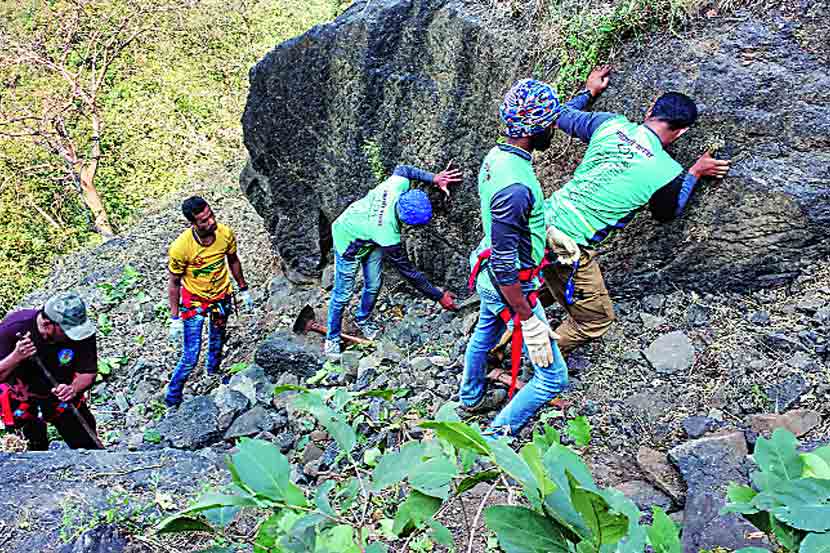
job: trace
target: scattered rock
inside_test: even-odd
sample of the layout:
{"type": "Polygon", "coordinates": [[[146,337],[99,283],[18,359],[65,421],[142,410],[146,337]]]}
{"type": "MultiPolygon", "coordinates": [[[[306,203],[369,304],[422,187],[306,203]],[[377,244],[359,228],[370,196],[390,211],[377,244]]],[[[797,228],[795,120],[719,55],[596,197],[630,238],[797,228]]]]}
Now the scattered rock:
{"type": "Polygon", "coordinates": [[[765,311],[759,311],[752,313],[749,317],[749,321],[753,324],[757,325],[762,326],[768,325],[770,321],[769,313],[765,311]]]}
{"type": "Polygon", "coordinates": [[[289,330],[280,330],[271,335],[268,339],[259,344],[254,357],[256,364],[263,367],[266,375],[275,380],[279,379],[281,375],[287,372],[292,373],[301,378],[307,378],[314,375],[323,364],[325,360],[318,344],[296,334],[289,330]]]}
{"type": "Polygon", "coordinates": [[[801,409],[790,411],[784,414],[760,414],[752,415],[747,418],[747,423],[750,429],[757,434],[769,437],[775,428],[783,428],[788,430],[793,433],[796,437],[801,437],[817,426],[821,423],[821,417],[819,413],[812,410],[801,409]]]}
{"type": "Polygon", "coordinates": [[[120,553],[126,549],[128,541],[119,529],[114,525],[101,525],[85,532],[72,542],[63,546],[58,553],[120,553]]]}
{"type": "Polygon", "coordinates": [[[810,315],[812,315],[822,308],[827,306],[827,302],[816,294],[802,299],[796,304],[796,309],[801,312],[810,315]]]}
{"type": "Polygon", "coordinates": [[[793,354],[788,361],[788,365],[796,369],[806,372],[812,372],[817,370],[818,366],[815,359],[804,351],[798,351],[793,354]]]}
{"type": "Polygon", "coordinates": [[[644,353],[645,357],[657,372],[663,374],[673,374],[687,370],[691,367],[694,360],[694,349],[688,337],[682,331],[675,331],[661,336],[654,341],[644,353]]]}
{"type": "Polygon", "coordinates": [[[420,372],[425,372],[429,370],[432,366],[430,359],[426,357],[416,357],[411,359],[409,363],[412,370],[420,372]]]}
{"type": "Polygon", "coordinates": [[[665,394],[668,390],[664,388],[653,389],[645,390],[632,395],[625,399],[624,404],[633,412],[650,420],[659,419],[672,407],[665,394]]]}
{"type": "Polygon", "coordinates": [[[357,377],[362,355],[361,351],[353,350],[346,350],[341,354],[340,364],[346,376],[353,378],[357,377]]]}
{"type": "Polygon", "coordinates": [[[649,330],[655,330],[661,327],[665,322],[664,318],[655,316],[645,312],[640,312],[640,318],[642,323],[644,327],[649,330]]]}
{"type": "Polygon", "coordinates": [[[302,463],[305,465],[310,463],[319,459],[323,456],[324,451],[313,442],[309,442],[303,451],[302,458],[302,463]]]}
{"type": "Polygon", "coordinates": [[[242,393],[233,389],[227,385],[220,385],[213,393],[213,400],[219,412],[218,417],[219,426],[224,427],[229,427],[236,417],[247,409],[250,403],[249,398],[242,393]]]}
{"type": "Polygon", "coordinates": [[[275,426],[274,416],[261,405],[257,405],[237,418],[224,435],[225,440],[256,435],[260,432],[272,430],[275,426]]]}
{"type": "Polygon", "coordinates": [[[653,313],[658,312],[662,309],[665,304],[666,300],[665,296],[661,294],[653,294],[647,296],[643,298],[641,304],[643,309],[653,313]]]}
{"type": "Polygon", "coordinates": [[[651,512],[653,507],[659,507],[665,511],[669,511],[672,506],[672,499],[666,494],[657,489],[649,483],[641,480],[634,480],[619,484],[614,487],[635,503],[647,517],[651,512]]]}
{"type": "Polygon", "coordinates": [[[711,308],[698,304],[692,304],[689,308],[686,319],[688,326],[695,328],[707,325],[709,322],[712,310],[711,308]]]}
{"type": "Polygon", "coordinates": [[[382,360],[386,360],[395,363],[399,362],[403,357],[401,349],[393,342],[389,340],[382,340],[378,346],[375,354],[382,360]]]}
{"type": "Polygon", "coordinates": [[[787,410],[798,401],[808,388],[807,382],[802,375],[794,374],[777,383],[766,386],[764,391],[772,404],[771,406],[775,412],[781,412],[787,410]]]}
{"type": "Polygon", "coordinates": [[[227,427],[219,427],[219,411],[216,405],[209,396],[198,396],[182,403],[178,409],[169,412],[159,422],[156,429],[161,435],[163,440],[168,441],[174,448],[193,450],[202,448],[212,444],[219,440],[227,427]]]}
{"type": "Polygon", "coordinates": [[[296,436],[293,432],[289,431],[284,431],[276,436],[275,443],[280,449],[282,453],[286,453],[292,449],[296,441],[296,436]]]}
{"type": "Polygon", "coordinates": [[[666,454],[656,450],[646,447],[640,447],[637,453],[637,463],[640,469],[647,478],[656,486],[671,497],[674,502],[679,505],[683,504],[685,500],[686,494],[681,476],[675,467],[670,464],[666,454]]]}
{"type": "Polygon", "coordinates": [[[709,417],[699,416],[691,416],[684,419],[682,423],[683,428],[687,436],[691,439],[699,438],[712,429],[715,421],[709,417]]]}
{"type": "Polygon", "coordinates": [[[750,546],[761,546],[767,543],[764,538],[749,537],[763,534],[739,515],[733,514],[721,515],[720,510],[725,504],[725,493],[729,483],[734,482],[744,484],[748,482],[745,465],[748,449],[744,435],[740,431],[702,438],[679,445],[669,452],[669,458],[680,470],[688,489],[684,512],[684,530],[682,537],[684,551],[691,552],[718,547],[733,549],[750,546]]]}
{"type": "Polygon", "coordinates": [[[257,403],[258,397],[256,383],[250,378],[242,374],[235,374],[230,378],[228,385],[230,389],[239,393],[246,397],[251,404],[257,403]]]}

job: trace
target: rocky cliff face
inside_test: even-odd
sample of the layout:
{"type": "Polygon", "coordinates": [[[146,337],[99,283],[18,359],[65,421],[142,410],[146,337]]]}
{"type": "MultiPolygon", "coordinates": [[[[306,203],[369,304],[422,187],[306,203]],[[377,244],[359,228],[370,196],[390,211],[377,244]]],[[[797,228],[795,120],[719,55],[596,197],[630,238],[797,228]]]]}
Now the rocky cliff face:
{"type": "MultiPolygon", "coordinates": [[[[476,182],[479,163],[498,135],[497,105],[514,78],[529,74],[528,61],[517,57],[515,46],[534,31],[518,30],[509,43],[496,36],[476,2],[453,0],[386,0],[356,3],[337,20],[276,47],[250,71],[251,88],[243,120],[245,140],[251,159],[241,178],[243,190],[266,221],[275,248],[295,277],[317,277],[330,251],[329,225],[339,213],[375,183],[363,144],[376,141],[389,171],[398,161],[437,170],[452,158],[465,169],[465,181],[448,201],[432,190],[437,216],[429,228],[406,233],[406,246],[418,265],[438,281],[461,288],[468,270],[466,256],[481,237],[476,182]]],[[[636,295],[677,285],[705,291],[753,288],[788,281],[815,258],[828,255],[822,227],[830,220],[830,141],[830,102],[827,45],[815,38],[826,31],[827,6],[805,0],[792,13],[711,15],[680,35],[656,35],[626,46],[619,55],[613,85],[593,109],[622,112],[635,121],[641,118],[651,100],[662,91],[679,90],[694,96],[702,109],[702,120],[672,152],[687,165],[711,143],[721,143],[720,154],[735,159],[734,170],[724,183],[703,183],[682,222],[659,226],[645,213],[609,246],[602,259],[612,288],[636,295]]],[[[565,182],[585,149],[562,138],[536,164],[548,192],[565,182]]]]}

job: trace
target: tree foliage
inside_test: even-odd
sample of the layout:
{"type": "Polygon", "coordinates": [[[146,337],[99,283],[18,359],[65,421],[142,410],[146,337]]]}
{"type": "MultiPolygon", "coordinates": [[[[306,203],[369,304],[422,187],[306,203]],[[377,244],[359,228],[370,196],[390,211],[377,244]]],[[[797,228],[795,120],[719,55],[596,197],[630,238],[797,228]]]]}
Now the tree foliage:
{"type": "Polygon", "coordinates": [[[144,208],[193,181],[203,181],[218,168],[239,167],[243,156],[240,120],[247,92],[247,72],[274,45],[338,14],[346,4],[329,0],[173,0],[158,3],[133,0],[27,0],[0,4],[0,20],[4,20],[0,42],[4,47],[0,65],[0,276],[0,311],[5,311],[45,276],[55,256],[97,241],[96,220],[79,191],[82,162],[96,161],[94,180],[109,225],[116,233],[144,208]],[[111,60],[104,55],[109,42],[124,45],[111,60]],[[97,123],[89,107],[93,91],[97,123]],[[80,165],[67,162],[73,152],[80,165]],[[35,55],[41,62],[29,63],[35,55]]]}

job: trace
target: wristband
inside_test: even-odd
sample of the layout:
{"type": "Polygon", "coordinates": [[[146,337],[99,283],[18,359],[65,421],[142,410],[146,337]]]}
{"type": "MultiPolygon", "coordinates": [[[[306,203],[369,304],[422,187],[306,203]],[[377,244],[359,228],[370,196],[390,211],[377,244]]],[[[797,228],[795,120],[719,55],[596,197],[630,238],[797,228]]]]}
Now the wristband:
{"type": "Polygon", "coordinates": [[[171,319],[172,321],[177,320],[179,320],[180,317],[178,316],[172,316],[171,314],[171,319]]]}
{"type": "Polygon", "coordinates": [[[242,292],[248,291],[248,287],[247,285],[243,287],[239,287],[239,291],[242,292]]]}

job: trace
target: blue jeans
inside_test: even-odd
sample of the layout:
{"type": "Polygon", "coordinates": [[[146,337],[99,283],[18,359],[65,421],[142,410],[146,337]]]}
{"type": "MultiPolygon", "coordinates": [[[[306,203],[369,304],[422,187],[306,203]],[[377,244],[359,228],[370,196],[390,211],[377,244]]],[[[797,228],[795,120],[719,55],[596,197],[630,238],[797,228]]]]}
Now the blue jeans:
{"type": "MultiPolygon", "coordinates": [[[[486,383],[487,353],[496,345],[507,327],[499,315],[505,306],[497,292],[484,288],[478,287],[478,292],[481,299],[479,319],[466,349],[464,377],[460,390],[460,399],[465,406],[472,406],[482,398],[485,392],[486,383]]],[[[531,379],[498,414],[489,427],[498,432],[508,425],[511,435],[515,435],[539,409],[567,387],[568,380],[566,364],[556,343],[552,342],[554,361],[549,367],[539,367],[534,364],[534,373],[531,379]]],[[[542,305],[538,300],[532,312],[543,321],[547,321],[542,305]]],[[[523,345],[523,349],[526,355],[528,350],[523,345]]]]}
{"type": "MultiPolygon", "coordinates": [[[[182,355],[174,371],[166,393],[165,401],[168,406],[178,405],[182,400],[182,393],[187,379],[198,361],[200,353],[202,328],[207,316],[197,314],[183,321],[184,325],[182,355]]],[[[226,334],[226,320],[219,326],[212,321],[208,323],[209,328],[208,351],[206,366],[207,374],[215,374],[219,369],[222,357],[222,351],[226,334]]]]}
{"type": "Polygon", "coordinates": [[[329,305],[327,324],[327,340],[340,340],[343,312],[352,296],[356,278],[358,267],[362,265],[364,284],[359,308],[355,318],[357,322],[363,322],[369,318],[373,310],[382,285],[382,264],[383,252],[380,247],[376,247],[367,255],[360,259],[346,260],[335,251],[335,273],[334,284],[329,305]]]}

